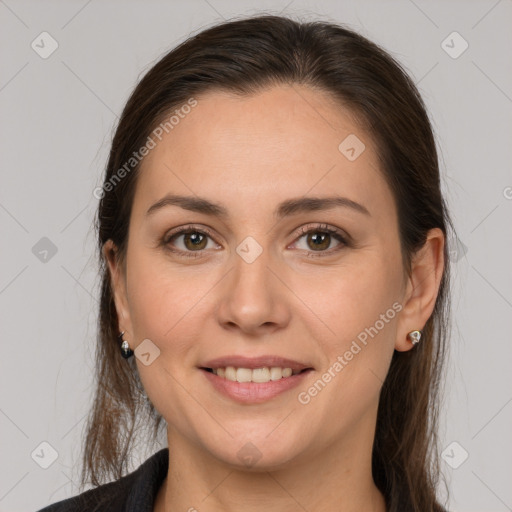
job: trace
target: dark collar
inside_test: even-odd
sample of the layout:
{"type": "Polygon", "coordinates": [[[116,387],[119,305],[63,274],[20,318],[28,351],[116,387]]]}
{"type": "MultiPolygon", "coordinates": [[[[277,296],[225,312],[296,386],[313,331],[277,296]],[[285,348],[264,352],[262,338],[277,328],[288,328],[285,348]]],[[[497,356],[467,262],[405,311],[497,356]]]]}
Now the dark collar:
{"type": "Polygon", "coordinates": [[[56,503],[38,511],[40,512],[98,512],[107,510],[111,512],[153,512],[156,496],[167,474],[169,455],[168,448],[164,448],[156,453],[144,462],[138,469],[116,481],[108,483],[82,493],[74,497],[56,503]]]}
{"type": "Polygon", "coordinates": [[[133,474],[135,477],[126,500],[125,512],[153,512],[154,504],[158,492],[168,472],[168,465],[169,455],[168,448],[164,448],[145,461],[133,474]]]}

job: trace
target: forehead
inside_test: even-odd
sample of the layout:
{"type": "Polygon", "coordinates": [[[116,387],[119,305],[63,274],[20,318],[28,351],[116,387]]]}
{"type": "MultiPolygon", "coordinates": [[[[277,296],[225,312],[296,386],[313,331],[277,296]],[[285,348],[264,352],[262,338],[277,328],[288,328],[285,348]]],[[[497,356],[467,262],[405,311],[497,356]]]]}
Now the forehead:
{"type": "Polygon", "coordinates": [[[305,86],[283,85],[266,89],[254,94],[241,96],[222,91],[212,91],[195,98],[198,104],[163,133],[155,148],[146,156],[142,164],[134,207],[147,206],[169,192],[214,198],[227,205],[242,202],[262,202],[264,197],[271,202],[280,202],[283,198],[304,196],[309,193],[319,196],[336,192],[367,205],[380,202],[375,193],[379,188],[381,207],[385,208],[392,199],[379,167],[376,149],[372,140],[351,111],[325,93],[305,86]]]}

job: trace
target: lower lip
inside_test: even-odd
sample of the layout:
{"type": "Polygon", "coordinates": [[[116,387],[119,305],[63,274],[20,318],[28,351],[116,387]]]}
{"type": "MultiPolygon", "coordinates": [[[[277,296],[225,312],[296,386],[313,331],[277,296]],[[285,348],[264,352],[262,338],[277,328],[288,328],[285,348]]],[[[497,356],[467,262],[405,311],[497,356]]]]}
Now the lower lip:
{"type": "Polygon", "coordinates": [[[208,371],[201,369],[202,372],[216,390],[228,397],[240,403],[255,404],[267,401],[286,391],[291,389],[302,383],[311,370],[307,370],[295,375],[264,383],[245,382],[241,383],[220,377],[208,371]]]}

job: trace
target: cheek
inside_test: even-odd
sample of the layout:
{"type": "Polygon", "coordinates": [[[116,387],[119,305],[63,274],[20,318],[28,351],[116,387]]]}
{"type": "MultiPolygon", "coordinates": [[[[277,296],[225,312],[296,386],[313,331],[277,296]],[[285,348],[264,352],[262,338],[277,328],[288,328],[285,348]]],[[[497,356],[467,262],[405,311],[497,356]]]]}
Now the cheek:
{"type": "Polygon", "coordinates": [[[194,271],[186,270],[180,271],[172,268],[171,262],[167,261],[164,255],[141,250],[134,252],[129,268],[127,286],[131,320],[137,339],[147,338],[163,341],[167,338],[172,337],[172,333],[181,327],[199,304],[201,299],[213,284],[209,282],[209,277],[203,273],[194,275],[194,271]]]}
{"type": "Polygon", "coordinates": [[[313,314],[309,314],[312,335],[321,346],[326,358],[313,389],[300,390],[307,394],[303,400],[311,399],[319,409],[342,411],[352,410],[355,418],[363,414],[370,404],[378,400],[379,392],[387,374],[394,350],[396,334],[396,322],[401,306],[398,301],[400,285],[400,265],[383,250],[368,250],[354,254],[354,258],[347,258],[345,266],[334,269],[322,279],[324,286],[318,286],[318,281],[311,280],[308,286],[302,286],[300,295],[308,298],[306,302],[313,314]]]}
{"type": "MultiPolygon", "coordinates": [[[[213,278],[204,273],[182,272],[172,269],[171,265],[164,257],[134,252],[128,277],[128,289],[130,313],[136,344],[147,338],[151,340],[160,350],[158,358],[151,364],[147,366],[137,360],[138,371],[144,388],[154,406],[165,419],[174,418],[174,422],[180,422],[179,418],[187,418],[187,407],[195,407],[194,403],[190,404],[190,395],[183,385],[190,377],[193,365],[197,358],[197,343],[193,340],[198,340],[204,324],[199,318],[203,313],[204,308],[201,300],[214,284],[213,278]]],[[[185,422],[181,428],[187,428],[185,422]]]]}
{"type": "Polygon", "coordinates": [[[378,400],[379,394],[389,368],[394,349],[397,312],[398,275],[396,271],[382,266],[382,260],[375,256],[370,266],[371,257],[367,257],[365,265],[360,258],[360,264],[340,269],[333,273],[326,286],[321,289],[317,286],[303,287],[301,293],[308,297],[307,304],[315,314],[309,314],[309,326],[316,325],[316,341],[321,345],[326,358],[317,378],[309,388],[301,389],[300,403],[314,411],[317,417],[340,415],[337,426],[326,427],[325,436],[337,435],[339,428],[347,428],[367,413],[378,400]]]}
{"type": "Polygon", "coordinates": [[[396,316],[392,306],[399,296],[399,276],[395,265],[384,266],[382,259],[372,254],[365,256],[357,255],[358,263],[340,267],[322,275],[321,282],[317,279],[297,280],[294,288],[301,291],[297,294],[304,298],[310,312],[311,322],[316,322],[322,333],[322,338],[329,340],[330,354],[346,350],[346,344],[377,322],[379,330],[386,331],[396,316]],[[380,320],[383,313],[385,317],[385,329],[380,320]]]}

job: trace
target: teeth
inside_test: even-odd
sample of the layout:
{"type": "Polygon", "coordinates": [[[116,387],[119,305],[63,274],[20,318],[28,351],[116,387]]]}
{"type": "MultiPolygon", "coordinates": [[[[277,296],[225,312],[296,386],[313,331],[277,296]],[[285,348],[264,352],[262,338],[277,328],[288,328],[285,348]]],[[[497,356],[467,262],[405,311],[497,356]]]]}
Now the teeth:
{"type": "Polygon", "coordinates": [[[234,382],[236,381],[242,383],[246,382],[263,383],[280,380],[282,378],[286,378],[299,373],[299,371],[294,371],[290,368],[272,367],[266,367],[253,369],[245,368],[236,368],[232,366],[227,366],[229,367],[213,369],[213,373],[218,376],[234,382]]]}
{"type": "Polygon", "coordinates": [[[282,371],[282,376],[283,378],[290,377],[292,374],[292,369],[290,368],[284,368],[282,371]]]}
{"type": "Polygon", "coordinates": [[[252,372],[252,377],[251,381],[253,382],[262,383],[269,382],[271,377],[270,375],[270,371],[269,369],[265,367],[266,368],[261,368],[253,369],[252,372]]]}
{"type": "Polygon", "coordinates": [[[233,367],[226,367],[225,372],[225,378],[228,380],[232,381],[236,381],[236,369],[233,367]]]}
{"type": "Polygon", "coordinates": [[[273,381],[281,379],[283,375],[282,374],[282,369],[279,367],[272,367],[270,370],[270,379],[273,381]]]}
{"type": "Polygon", "coordinates": [[[238,368],[236,371],[236,380],[239,382],[251,382],[252,378],[252,370],[250,369],[242,368],[238,368]]]}

